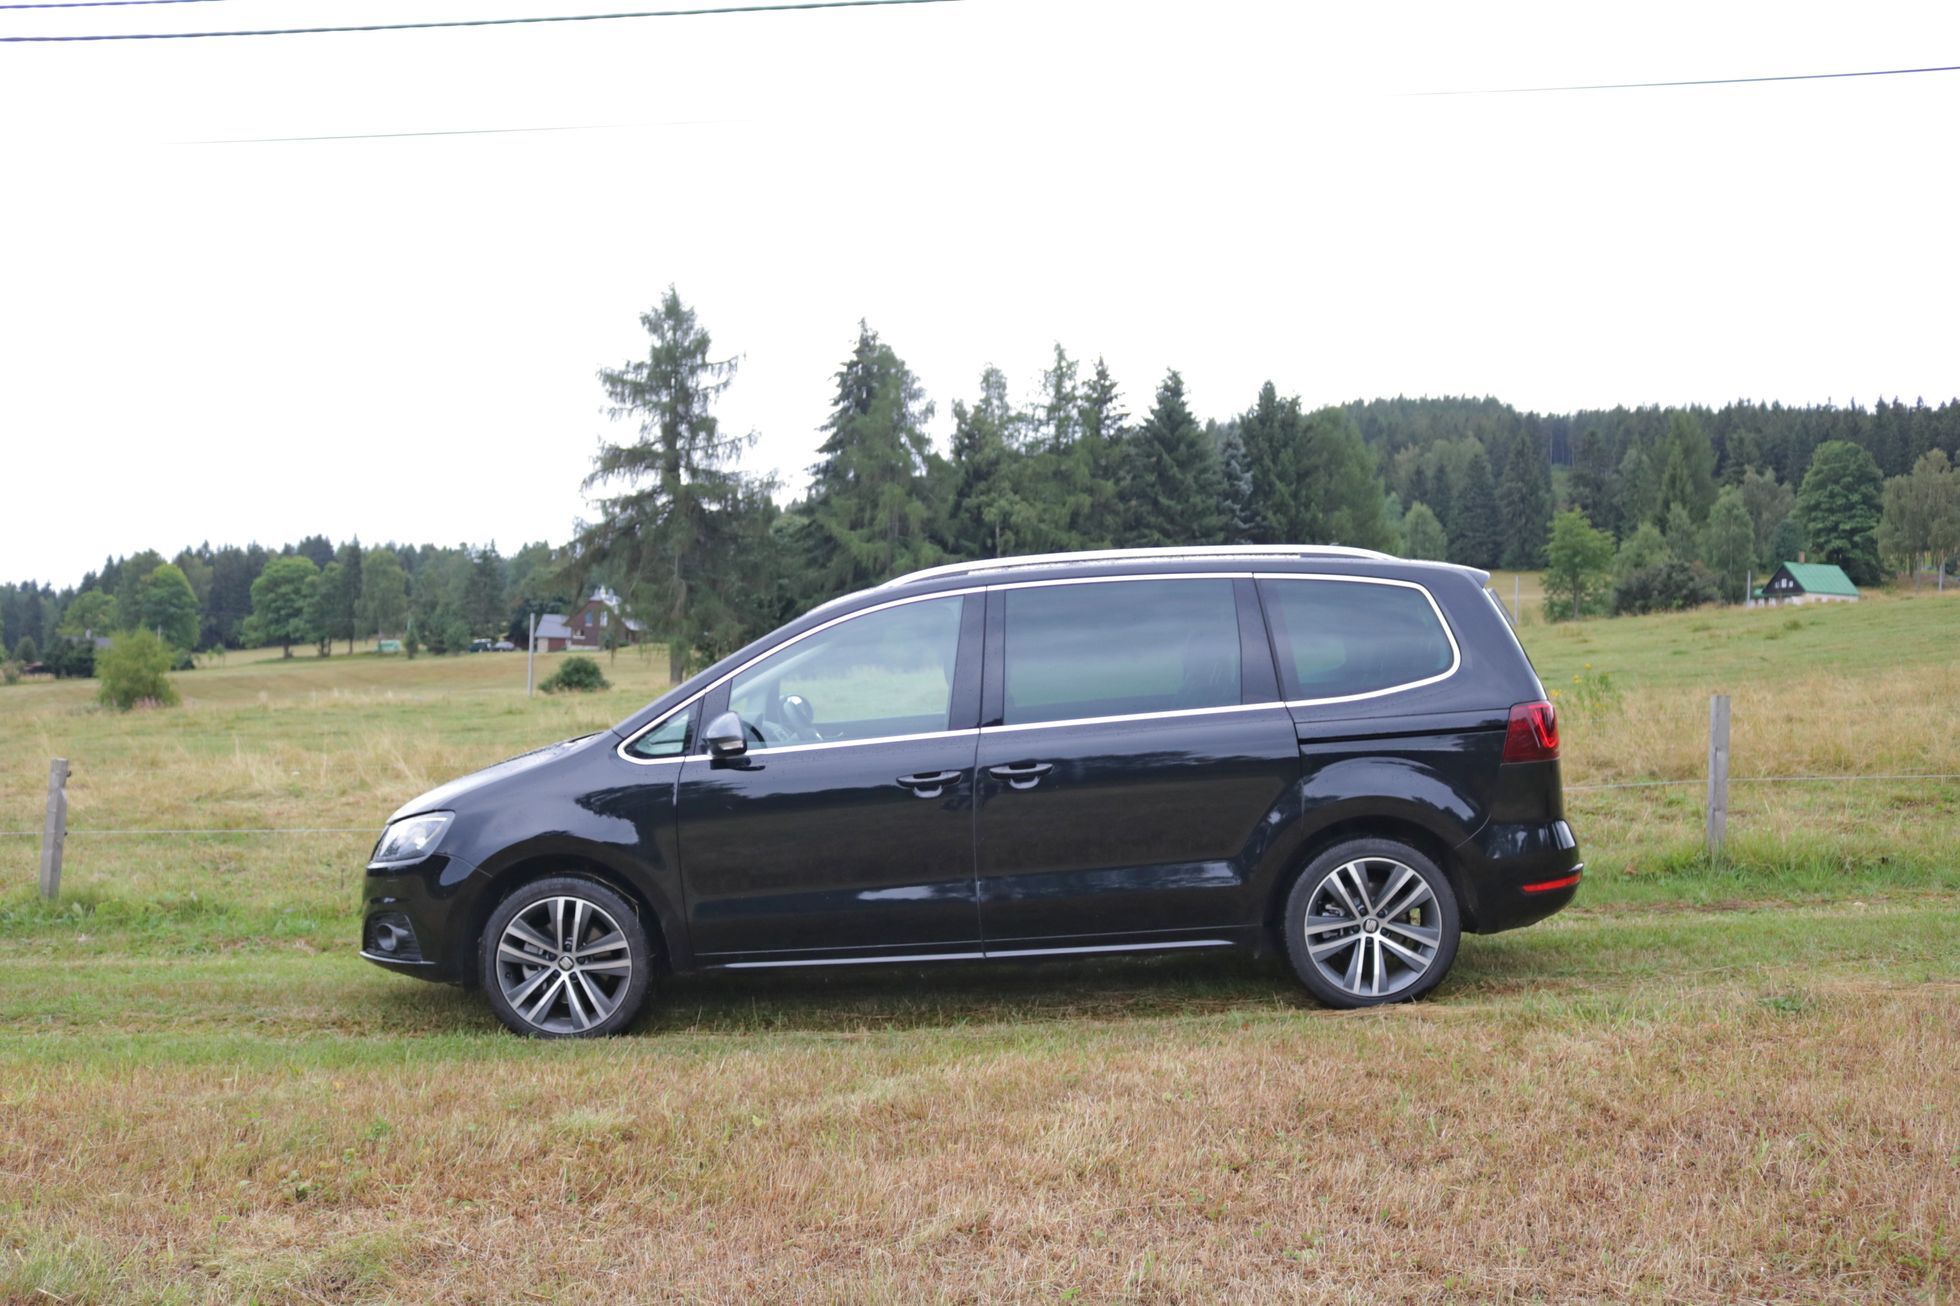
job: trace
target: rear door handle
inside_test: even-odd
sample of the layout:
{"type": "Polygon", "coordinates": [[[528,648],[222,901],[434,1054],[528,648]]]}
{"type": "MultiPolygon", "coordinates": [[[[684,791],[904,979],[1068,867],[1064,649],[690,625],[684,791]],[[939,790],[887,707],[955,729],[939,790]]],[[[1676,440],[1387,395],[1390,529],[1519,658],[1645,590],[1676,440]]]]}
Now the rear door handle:
{"type": "Polygon", "coordinates": [[[947,785],[958,780],[963,772],[952,770],[907,775],[896,778],[899,784],[913,790],[917,797],[929,799],[940,796],[947,785]]]}
{"type": "Polygon", "coordinates": [[[1053,769],[1052,764],[1041,762],[1022,764],[1006,764],[989,767],[990,775],[1007,781],[1010,787],[1019,790],[1026,790],[1035,787],[1039,780],[1053,769]]]}

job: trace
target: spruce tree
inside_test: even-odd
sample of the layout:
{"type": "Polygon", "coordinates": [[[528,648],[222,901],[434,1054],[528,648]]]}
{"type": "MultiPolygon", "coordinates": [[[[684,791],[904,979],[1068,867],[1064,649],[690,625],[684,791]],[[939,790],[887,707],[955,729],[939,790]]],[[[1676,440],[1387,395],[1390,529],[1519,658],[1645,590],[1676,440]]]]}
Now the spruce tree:
{"type": "Polygon", "coordinates": [[[1656,511],[1664,521],[1672,505],[1680,504],[1697,526],[1704,521],[1716,497],[1714,474],[1716,463],[1715,452],[1706,431],[1692,413],[1678,410],[1670,414],[1665,438],[1656,511]]]}
{"type": "Polygon", "coordinates": [[[813,579],[823,594],[836,594],[937,562],[941,554],[930,538],[935,527],[928,479],[934,460],[923,424],[932,414],[917,380],[900,358],[863,322],[850,357],[836,375],[836,394],[804,510],[807,556],[813,579]]]}
{"type": "Polygon", "coordinates": [[[1597,427],[1587,427],[1577,440],[1569,485],[1572,503],[1589,521],[1610,532],[1619,525],[1619,506],[1617,492],[1617,468],[1611,457],[1609,444],[1597,427]]]}
{"type": "Polygon", "coordinates": [[[336,593],[333,626],[337,636],[347,640],[349,654],[353,654],[355,638],[359,632],[359,612],[363,550],[357,538],[339,546],[335,559],[342,567],[336,593]]]}
{"type": "MultiPolygon", "coordinates": [[[[637,424],[631,442],[602,444],[585,487],[617,487],[599,502],[600,520],[582,530],[575,543],[576,577],[581,589],[599,573],[611,579],[626,609],[667,645],[670,678],[680,681],[693,658],[756,627],[762,579],[753,573],[754,556],[744,545],[767,487],[738,473],[732,465],[749,438],[726,435],[710,410],[735,375],[735,360],[713,360],[711,336],[670,285],[658,305],[639,319],[649,338],[647,356],[598,373],[615,418],[637,424]]],[[[489,615],[465,611],[465,621],[489,615]]],[[[501,560],[495,593],[501,598],[501,560]]]]}
{"type": "Polygon", "coordinates": [[[1300,462],[1304,445],[1303,419],[1297,399],[1280,400],[1275,385],[1269,380],[1262,386],[1254,405],[1241,416],[1237,425],[1245,451],[1251,483],[1248,509],[1253,529],[1252,540],[1264,543],[1302,542],[1302,498],[1309,488],[1302,484],[1300,462]]]}
{"type": "Polygon", "coordinates": [[[1460,482],[1451,489],[1456,513],[1449,545],[1451,561],[1487,570],[1495,565],[1502,545],[1502,533],[1488,456],[1480,442],[1475,444],[1464,461],[1460,482]]]}
{"type": "Polygon", "coordinates": [[[1621,461],[1618,472],[1619,519],[1623,538],[1641,525],[1655,521],[1659,504],[1659,484],[1652,457],[1647,449],[1637,442],[1629,445],[1621,461]]]}
{"type": "Polygon", "coordinates": [[[1498,488],[1498,506],[1502,529],[1501,566],[1518,571],[1542,568],[1552,519],[1550,464],[1534,435],[1522,429],[1511,439],[1498,488]]]}
{"type": "Polygon", "coordinates": [[[1395,544],[1387,515],[1384,488],[1371,450],[1366,445],[1353,419],[1344,409],[1328,407],[1306,415],[1301,426],[1302,449],[1298,459],[1299,477],[1304,499],[1298,521],[1299,534],[1285,542],[1334,543],[1363,548],[1388,549],[1395,544]]]}
{"type": "Polygon", "coordinates": [[[1249,543],[1258,538],[1257,520],[1252,503],[1252,478],[1248,452],[1240,433],[1239,423],[1233,420],[1216,429],[1213,434],[1217,445],[1224,490],[1224,511],[1223,542],[1229,544],[1249,543]]]}
{"type": "Polygon", "coordinates": [[[1120,392],[1103,358],[1098,357],[1091,378],[1080,387],[1077,451],[1086,471],[1088,499],[1076,528],[1074,543],[1081,548],[1101,548],[1113,545],[1122,528],[1122,513],[1118,496],[1123,446],[1128,415],[1122,408],[1120,392]]]}
{"type": "Polygon", "coordinates": [[[1122,543],[1141,547],[1215,544],[1222,537],[1224,480],[1216,451],[1188,407],[1181,375],[1172,369],[1158,388],[1153,409],[1126,443],[1123,486],[1127,525],[1122,543]]]}
{"type": "Polygon", "coordinates": [[[947,552],[962,558],[997,557],[1027,549],[1023,538],[1032,531],[1035,506],[1022,497],[1017,482],[1026,458],[1013,447],[1012,429],[1016,421],[1007,396],[1007,381],[998,368],[989,367],[982,373],[980,398],[971,406],[957,400],[953,403],[954,429],[951,454],[952,493],[942,536],[947,552]]]}

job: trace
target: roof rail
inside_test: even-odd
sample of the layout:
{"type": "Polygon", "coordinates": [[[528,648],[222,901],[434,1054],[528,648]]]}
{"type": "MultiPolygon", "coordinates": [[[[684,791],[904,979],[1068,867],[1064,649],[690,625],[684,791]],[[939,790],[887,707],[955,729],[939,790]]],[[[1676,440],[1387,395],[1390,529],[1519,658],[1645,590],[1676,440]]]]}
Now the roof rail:
{"type": "Polygon", "coordinates": [[[946,576],[963,575],[1048,565],[1145,560],[1261,558],[1328,556],[1370,560],[1393,560],[1393,555],[1374,550],[1337,545],[1245,545],[1162,547],[1092,550],[1015,556],[950,563],[903,574],[877,587],[883,589],[946,576]]]}

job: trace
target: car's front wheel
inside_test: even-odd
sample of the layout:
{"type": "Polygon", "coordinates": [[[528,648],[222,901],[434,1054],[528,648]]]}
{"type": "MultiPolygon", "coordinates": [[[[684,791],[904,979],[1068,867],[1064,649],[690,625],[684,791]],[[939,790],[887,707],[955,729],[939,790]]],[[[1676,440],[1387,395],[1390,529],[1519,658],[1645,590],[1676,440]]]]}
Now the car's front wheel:
{"type": "Polygon", "coordinates": [[[648,989],[652,961],[648,938],[637,913],[620,894],[595,881],[574,877],[555,877],[527,883],[508,896],[490,916],[481,941],[481,985],[498,1017],[513,1031],[535,1037],[601,1037],[622,1031],[638,1015],[648,989]]]}
{"type": "Polygon", "coordinates": [[[1454,960],[1460,938],[1459,909],[1449,880],[1431,859],[1413,847],[1387,839],[1357,839],[1326,849],[1306,867],[1289,892],[1285,917],[1287,955],[1302,983],[1323,1003],[1344,1009],[1418,999],[1441,983],[1454,960]]]}

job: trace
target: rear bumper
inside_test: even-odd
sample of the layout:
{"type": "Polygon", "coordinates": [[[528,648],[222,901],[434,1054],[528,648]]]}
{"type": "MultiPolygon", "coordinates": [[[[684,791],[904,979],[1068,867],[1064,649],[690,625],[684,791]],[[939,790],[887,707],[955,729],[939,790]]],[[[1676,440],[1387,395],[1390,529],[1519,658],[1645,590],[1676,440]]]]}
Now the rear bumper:
{"type": "Polygon", "coordinates": [[[1490,824],[1452,851],[1463,881],[1466,931],[1492,933],[1531,924],[1560,910],[1575,898],[1583,875],[1583,865],[1573,833],[1563,819],[1545,822],[1490,824]]]}

